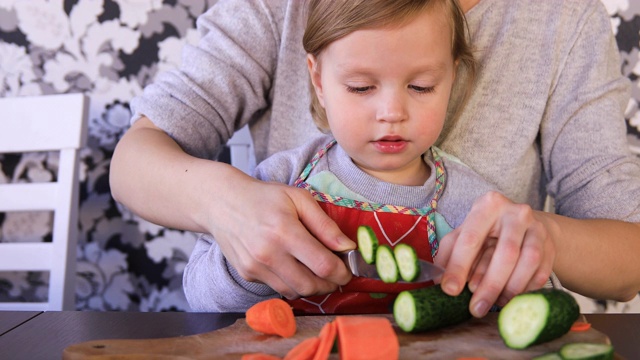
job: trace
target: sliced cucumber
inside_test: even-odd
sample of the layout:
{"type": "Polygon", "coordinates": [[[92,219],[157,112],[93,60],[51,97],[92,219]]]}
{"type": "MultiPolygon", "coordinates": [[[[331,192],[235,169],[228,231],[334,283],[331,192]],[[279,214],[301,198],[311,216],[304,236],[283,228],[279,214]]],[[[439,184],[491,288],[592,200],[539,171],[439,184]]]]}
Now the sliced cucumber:
{"type": "Polygon", "coordinates": [[[357,242],[358,248],[363,258],[367,264],[373,264],[375,261],[376,253],[379,243],[376,235],[371,227],[364,225],[358,227],[357,232],[357,242]]]}
{"type": "Polygon", "coordinates": [[[562,359],[567,360],[609,360],[614,359],[614,353],[613,346],[609,344],[583,343],[571,343],[565,345],[560,349],[559,353],[562,359]]]}
{"type": "Polygon", "coordinates": [[[518,295],[511,299],[500,312],[498,319],[498,326],[500,335],[507,346],[516,349],[522,349],[555,339],[567,333],[579,315],[579,306],[573,296],[563,290],[555,289],[541,289],[518,295]]]}
{"type": "Polygon", "coordinates": [[[407,244],[402,243],[397,245],[394,249],[394,254],[400,275],[403,280],[407,282],[411,282],[415,280],[419,275],[420,271],[420,264],[418,256],[414,248],[407,244]]]}
{"type": "Polygon", "coordinates": [[[439,285],[435,285],[430,287],[412,290],[404,291],[399,294],[394,303],[393,310],[394,319],[397,325],[405,332],[419,332],[432,330],[461,323],[471,318],[469,310],[469,304],[472,294],[467,286],[459,295],[454,297],[444,293],[439,285]]]}
{"type": "Polygon", "coordinates": [[[399,272],[396,261],[394,256],[393,251],[388,245],[380,245],[377,250],[375,258],[376,268],[377,273],[381,280],[386,283],[394,283],[398,281],[399,272]]]}

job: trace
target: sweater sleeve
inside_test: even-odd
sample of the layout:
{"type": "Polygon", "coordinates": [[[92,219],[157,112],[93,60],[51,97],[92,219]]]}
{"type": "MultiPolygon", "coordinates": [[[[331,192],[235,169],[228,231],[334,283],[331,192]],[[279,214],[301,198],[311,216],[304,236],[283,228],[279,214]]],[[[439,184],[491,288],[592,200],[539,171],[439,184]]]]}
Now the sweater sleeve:
{"type": "Polygon", "coordinates": [[[243,279],[227,261],[217,243],[209,236],[202,235],[198,240],[183,274],[183,286],[186,298],[192,311],[203,312],[244,312],[252,305],[263,300],[280,296],[273,289],[263,284],[249,282],[243,279]]]}
{"type": "Polygon", "coordinates": [[[593,6],[587,7],[586,13],[574,15],[581,17],[576,30],[566,29],[569,37],[569,52],[565,51],[566,57],[561,59],[555,85],[552,89],[541,127],[542,158],[548,183],[547,190],[555,199],[557,213],[577,218],[610,218],[629,221],[640,221],[640,165],[640,161],[629,152],[625,135],[626,131],[623,113],[629,89],[628,80],[621,75],[619,54],[606,11],[600,1],[592,1],[593,6]]]}
{"type": "Polygon", "coordinates": [[[198,18],[197,25],[202,37],[197,46],[184,45],[180,69],[160,74],[153,84],[146,87],[142,95],[132,99],[133,122],[144,115],[166,132],[189,154],[202,158],[215,159],[222,147],[235,131],[268,109],[269,99],[280,43],[279,27],[283,13],[283,1],[222,0],[198,18]]]}

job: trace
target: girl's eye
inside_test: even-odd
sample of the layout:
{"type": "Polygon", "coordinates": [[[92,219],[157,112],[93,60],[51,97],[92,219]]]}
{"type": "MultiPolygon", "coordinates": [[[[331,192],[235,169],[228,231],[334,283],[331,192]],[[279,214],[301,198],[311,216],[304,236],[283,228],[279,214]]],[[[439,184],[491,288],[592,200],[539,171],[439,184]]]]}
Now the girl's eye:
{"type": "Polygon", "coordinates": [[[347,86],[347,91],[352,93],[359,94],[364,94],[370,91],[373,87],[371,86],[367,86],[357,87],[347,86]]]}
{"type": "Polygon", "coordinates": [[[418,93],[425,94],[431,93],[434,92],[435,88],[434,86],[426,87],[419,86],[415,85],[409,85],[409,88],[413,90],[418,93]]]}

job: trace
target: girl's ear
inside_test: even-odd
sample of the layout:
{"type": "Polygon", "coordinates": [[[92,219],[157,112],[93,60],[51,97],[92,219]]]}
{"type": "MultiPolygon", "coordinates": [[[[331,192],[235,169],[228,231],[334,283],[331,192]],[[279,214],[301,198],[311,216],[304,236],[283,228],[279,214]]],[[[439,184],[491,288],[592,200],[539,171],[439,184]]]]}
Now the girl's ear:
{"type": "Polygon", "coordinates": [[[318,62],[316,58],[311,54],[307,54],[307,62],[308,70],[310,75],[311,83],[315,91],[316,96],[321,106],[324,107],[323,91],[320,71],[318,62]]]}

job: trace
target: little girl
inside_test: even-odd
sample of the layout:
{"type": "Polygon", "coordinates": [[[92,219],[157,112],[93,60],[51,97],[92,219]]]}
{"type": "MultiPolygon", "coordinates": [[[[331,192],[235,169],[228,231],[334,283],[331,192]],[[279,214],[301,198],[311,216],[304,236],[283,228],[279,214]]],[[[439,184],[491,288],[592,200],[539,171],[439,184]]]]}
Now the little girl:
{"type": "MultiPolygon", "coordinates": [[[[317,126],[325,134],[297,149],[276,154],[257,166],[255,176],[262,180],[280,182],[309,190],[323,209],[338,225],[344,234],[355,240],[357,226],[370,225],[382,243],[393,247],[401,242],[413,245],[421,259],[432,262],[438,251],[439,239],[462,222],[475,199],[495,188],[462,163],[433,146],[442,131],[448,113],[455,118],[456,106],[450,106],[450,95],[456,76],[464,75],[470,89],[475,65],[466,37],[464,14],[455,0],[366,0],[352,1],[310,0],[308,21],[303,40],[313,91],[311,110],[317,126]]],[[[279,295],[265,285],[246,281],[226,261],[215,241],[210,236],[201,236],[185,271],[185,292],[192,308],[201,311],[243,311],[256,302],[279,295]],[[205,282],[198,278],[207,273],[205,282]]],[[[380,281],[354,277],[350,283],[329,294],[322,294],[289,301],[298,313],[387,313],[397,293],[405,289],[432,285],[432,283],[402,284],[385,284],[380,281]]],[[[459,107],[465,99],[455,99],[459,107]]]]}

